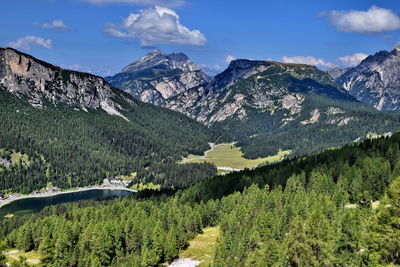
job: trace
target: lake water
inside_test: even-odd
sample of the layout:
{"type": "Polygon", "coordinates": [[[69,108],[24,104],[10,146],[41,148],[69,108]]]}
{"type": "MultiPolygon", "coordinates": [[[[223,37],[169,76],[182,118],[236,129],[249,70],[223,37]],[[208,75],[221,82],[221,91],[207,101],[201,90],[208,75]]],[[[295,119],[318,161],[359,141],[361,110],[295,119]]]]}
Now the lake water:
{"type": "Polygon", "coordinates": [[[17,200],[11,203],[0,208],[0,219],[9,214],[20,215],[40,212],[44,207],[61,203],[72,202],[83,200],[100,200],[126,196],[133,193],[131,191],[125,190],[94,189],[85,191],[77,192],[66,193],[58,195],[46,197],[30,198],[23,199],[17,200]]]}

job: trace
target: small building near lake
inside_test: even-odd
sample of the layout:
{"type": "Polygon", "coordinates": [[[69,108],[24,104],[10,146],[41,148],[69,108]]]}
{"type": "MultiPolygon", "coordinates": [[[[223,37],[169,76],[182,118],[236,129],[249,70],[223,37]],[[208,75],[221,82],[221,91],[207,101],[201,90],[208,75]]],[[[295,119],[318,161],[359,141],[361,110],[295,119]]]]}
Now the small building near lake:
{"type": "Polygon", "coordinates": [[[119,178],[111,177],[110,177],[103,180],[103,185],[110,186],[122,186],[126,187],[128,186],[130,182],[128,181],[123,180],[119,178]]]}

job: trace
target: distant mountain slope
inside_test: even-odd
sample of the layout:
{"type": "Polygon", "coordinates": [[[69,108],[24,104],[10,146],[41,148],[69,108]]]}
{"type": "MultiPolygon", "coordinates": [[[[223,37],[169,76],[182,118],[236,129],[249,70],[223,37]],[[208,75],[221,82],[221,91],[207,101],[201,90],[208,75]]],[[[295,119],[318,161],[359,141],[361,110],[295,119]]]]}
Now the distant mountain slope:
{"type": "Polygon", "coordinates": [[[306,65],[241,59],[232,61],[227,69],[210,80],[203,79],[195,83],[183,83],[178,86],[174,85],[171,90],[165,90],[162,80],[179,79],[199,68],[181,54],[166,55],[159,51],[155,51],[124,68],[123,72],[109,79],[116,86],[129,92],[134,96],[182,113],[216,130],[228,133],[241,145],[246,157],[255,158],[274,154],[279,150],[291,149],[296,154],[303,154],[320,149],[344,144],[365,136],[370,132],[381,133],[398,130],[400,125],[397,115],[379,113],[367,104],[361,103],[345,89],[337,84],[331,76],[337,77],[347,70],[336,69],[323,72],[312,66],[306,65]]]}
{"type": "Polygon", "coordinates": [[[299,113],[301,109],[301,104],[304,100],[301,94],[306,93],[325,96],[334,99],[357,102],[357,101],[344,90],[338,87],[328,75],[311,66],[262,61],[240,60],[234,60],[224,72],[216,76],[210,83],[203,87],[197,87],[178,95],[167,102],[166,106],[195,118],[200,121],[209,124],[220,122],[232,117],[247,120],[248,109],[257,109],[264,112],[268,110],[272,114],[278,109],[288,110],[287,119],[291,118],[290,113],[299,113]]]}
{"type": "Polygon", "coordinates": [[[336,84],[328,74],[312,66],[263,61],[237,60],[232,62],[224,72],[218,75],[207,85],[193,88],[168,100],[165,106],[181,112],[202,122],[217,130],[229,132],[239,143],[246,157],[255,158],[274,154],[279,150],[291,149],[296,154],[302,154],[328,147],[342,145],[364,136],[370,131],[380,133],[399,129],[399,116],[380,113],[369,106],[359,102],[345,90],[336,84]]]}
{"type": "Polygon", "coordinates": [[[337,78],[337,82],[341,85],[360,101],[370,104],[379,110],[400,110],[400,49],[396,48],[390,52],[388,51],[381,51],[364,59],[359,65],[349,70],[337,78]]]}
{"type": "Polygon", "coordinates": [[[205,72],[196,65],[183,53],[179,53],[165,54],[159,50],[155,50],[147,55],[123,68],[121,72],[112,77],[107,77],[106,80],[115,86],[131,94],[136,98],[146,102],[157,104],[163,104],[165,100],[190,88],[206,83],[209,79],[205,72]]]}
{"type": "Polygon", "coordinates": [[[194,178],[199,179],[216,171],[209,165],[201,165],[199,168],[176,166],[175,162],[189,153],[201,153],[209,148],[207,143],[216,140],[218,136],[199,123],[176,112],[137,101],[129,95],[111,86],[101,78],[86,73],[64,70],[12,49],[0,49],[0,119],[2,127],[0,131],[0,149],[14,150],[31,155],[40,155],[49,165],[45,173],[32,177],[23,172],[10,172],[10,169],[3,169],[0,178],[0,190],[15,189],[26,192],[43,187],[49,182],[61,187],[81,186],[100,182],[108,176],[138,172],[138,179],[146,177],[146,181],[156,180],[164,186],[184,186],[191,183],[194,178]],[[171,169],[179,170],[174,173],[171,169]]]}
{"type": "Polygon", "coordinates": [[[345,68],[333,67],[326,70],[326,72],[335,80],[348,71],[352,69],[353,68],[345,68]]]}

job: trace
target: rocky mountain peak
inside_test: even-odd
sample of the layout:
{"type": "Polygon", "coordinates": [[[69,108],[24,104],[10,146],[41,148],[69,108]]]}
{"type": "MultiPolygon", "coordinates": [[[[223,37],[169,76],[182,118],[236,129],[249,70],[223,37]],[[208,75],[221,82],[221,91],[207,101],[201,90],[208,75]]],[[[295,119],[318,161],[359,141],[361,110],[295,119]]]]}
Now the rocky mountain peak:
{"type": "Polygon", "coordinates": [[[365,59],[357,66],[346,72],[335,80],[360,101],[368,103],[372,105],[379,110],[400,110],[400,52],[399,48],[396,48],[391,51],[381,51],[369,56],[365,59]]]}
{"type": "Polygon", "coordinates": [[[326,72],[335,80],[345,73],[351,69],[352,68],[345,68],[333,67],[326,70],[326,72]]]}
{"type": "Polygon", "coordinates": [[[27,54],[23,53],[11,48],[0,48],[0,87],[16,95],[27,97],[32,106],[42,107],[47,102],[52,102],[53,104],[62,103],[79,106],[83,109],[90,108],[100,108],[111,114],[123,116],[117,110],[118,104],[115,104],[112,99],[116,94],[110,85],[102,78],[91,74],[74,71],[66,70],[37,59],[27,54]]]}
{"type": "Polygon", "coordinates": [[[185,54],[181,53],[175,53],[167,54],[159,50],[154,50],[141,58],[122,69],[121,73],[132,73],[140,71],[151,68],[161,69],[165,70],[169,70],[178,69],[185,72],[192,71],[198,71],[201,69],[197,65],[192,62],[185,54]]]}
{"type": "Polygon", "coordinates": [[[399,46],[395,48],[391,51],[392,54],[396,56],[400,56],[400,46],[399,46]]]}
{"type": "Polygon", "coordinates": [[[220,91],[241,79],[245,79],[255,74],[263,71],[267,69],[270,64],[266,61],[262,61],[242,59],[237,59],[232,61],[231,61],[227,69],[221,73],[215,76],[211,82],[209,87],[212,87],[212,91],[220,91]]]}
{"type": "Polygon", "coordinates": [[[183,53],[176,53],[166,54],[159,50],[155,50],[125,67],[121,72],[114,76],[106,78],[111,84],[129,93],[142,101],[158,105],[163,104],[165,100],[191,88],[207,83],[210,79],[203,70],[202,70],[183,53]]]}

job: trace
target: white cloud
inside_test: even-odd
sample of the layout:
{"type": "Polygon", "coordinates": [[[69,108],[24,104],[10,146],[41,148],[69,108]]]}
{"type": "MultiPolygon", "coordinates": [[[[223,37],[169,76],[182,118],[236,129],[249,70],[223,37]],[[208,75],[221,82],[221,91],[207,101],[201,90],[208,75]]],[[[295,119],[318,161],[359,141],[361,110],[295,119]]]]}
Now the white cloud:
{"type": "Polygon", "coordinates": [[[222,67],[218,64],[212,65],[202,64],[198,65],[202,68],[204,68],[210,70],[214,70],[216,71],[221,70],[224,68],[222,67]]]}
{"type": "Polygon", "coordinates": [[[324,60],[320,58],[316,58],[311,56],[301,56],[289,57],[285,56],[282,58],[282,62],[286,63],[305,64],[323,67],[332,67],[335,65],[331,63],[324,60]]]}
{"type": "Polygon", "coordinates": [[[231,64],[229,63],[237,58],[231,55],[227,55],[229,56],[226,56],[225,61],[227,64],[231,64]]]}
{"type": "Polygon", "coordinates": [[[335,11],[323,12],[319,15],[325,16],[338,30],[345,32],[351,32],[368,33],[366,34],[385,32],[392,31],[400,29],[400,20],[399,16],[392,11],[388,9],[382,8],[376,6],[372,6],[366,11],[355,10],[349,11],[335,11]]]}
{"type": "Polygon", "coordinates": [[[50,23],[46,23],[42,24],[43,29],[44,28],[53,29],[57,31],[66,31],[68,30],[68,26],[61,20],[54,20],[50,23]]]}
{"type": "Polygon", "coordinates": [[[131,13],[128,17],[123,20],[122,24],[118,25],[114,24],[108,24],[104,30],[106,34],[116,37],[125,37],[140,38],[142,46],[150,46],[158,44],[169,44],[192,45],[200,46],[206,44],[206,37],[198,30],[190,30],[181,24],[180,23],[178,14],[174,11],[168,8],[156,6],[155,8],[152,8],[140,10],[140,13],[131,13]]]}
{"type": "Polygon", "coordinates": [[[342,64],[343,66],[348,67],[352,67],[357,65],[369,55],[361,53],[357,53],[349,56],[340,57],[339,60],[342,64]]]}
{"type": "Polygon", "coordinates": [[[185,2],[185,0],[81,0],[83,1],[91,3],[97,5],[111,4],[118,3],[127,4],[144,5],[157,6],[161,6],[174,7],[183,5],[185,2]]]}
{"type": "Polygon", "coordinates": [[[32,45],[40,46],[47,49],[51,49],[52,47],[52,41],[49,39],[46,40],[46,39],[40,37],[34,36],[26,36],[14,41],[9,43],[9,46],[17,49],[30,50],[32,45]]]}

